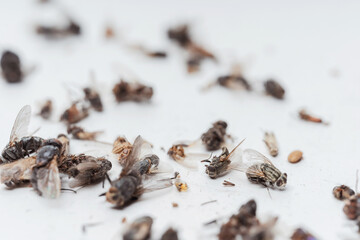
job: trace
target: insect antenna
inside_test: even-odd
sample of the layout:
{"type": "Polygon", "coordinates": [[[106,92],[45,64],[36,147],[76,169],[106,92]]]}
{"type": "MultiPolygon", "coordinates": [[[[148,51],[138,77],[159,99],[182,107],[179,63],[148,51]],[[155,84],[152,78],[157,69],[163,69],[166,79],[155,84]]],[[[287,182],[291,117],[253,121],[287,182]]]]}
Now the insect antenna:
{"type": "Polygon", "coordinates": [[[105,192],[101,194],[100,193],[99,197],[105,196],[106,194],[106,192],[105,192]]]}
{"type": "Polygon", "coordinates": [[[112,182],[108,174],[106,173],[105,172],[105,176],[107,180],[108,180],[111,185],[112,185],[112,182]]]}
{"type": "Polygon", "coordinates": [[[267,190],[270,198],[272,201],[272,197],[269,189],[267,186],[267,190]]]}
{"type": "Polygon", "coordinates": [[[225,156],[227,157],[222,161],[226,161],[235,151],[245,140],[247,138],[244,138],[231,152],[227,155],[229,156],[225,156]]]}

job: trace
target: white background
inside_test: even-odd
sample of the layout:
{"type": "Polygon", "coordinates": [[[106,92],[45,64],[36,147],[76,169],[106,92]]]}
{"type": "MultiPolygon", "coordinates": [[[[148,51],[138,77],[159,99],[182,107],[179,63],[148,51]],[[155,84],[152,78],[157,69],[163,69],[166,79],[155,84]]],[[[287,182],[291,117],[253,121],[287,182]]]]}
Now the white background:
{"type": "MultiPolygon", "coordinates": [[[[64,85],[80,87],[89,85],[89,71],[94,70],[106,107],[104,113],[94,113],[79,124],[89,130],[105,130],[100,140],[112,142],[117,135],[126,135],[131,142],[139,133],[155,145],[155,151],[163,161],[172,164],[189,184],[189,192],[179,193],[174,188],[143,196],[141,200],[123,210],[112,209],[110,204],[97,195],[104,192],[100,185],[83,188],[76,195],[65,191],[57,201],[40,198],[31,188],[8,190],[0,186],[0,239],[113,239],[126,226],[120,222],[125,216],[129,223],[140,216],[149,215],[154,218],[153,239],[158,239],[170,225],[178,230],[180,239],[215,239],[221,224],[203,227],[203,223],[219,217],[222,224],[243,204],[253,197],[258,202],[258,217],[264,221],[272,216],[280,216],[276,229],[277,239],[288,239],[295,227],[302,226],[321,239],[359,239],[355,224],[347,220],[342,211],[343,203],[333,198],[331,189],[337,184],[347,184],[354,189],[356,169],[360,168],[359,160],[360,150],[360,83],[360,3],[356,1],[300,1],[291,4],[287,1],[142,1],[135,3],[131,1],[56,1],[43,5],[33,1],[0,1],[0,49],[12,49],[20,55],[24,68],[35,66],[36,70],[21,83],[12,85],[0,80],[0,144],[5,147],[16,114],[23,105],[30,104],[36,112],[41,101],[50,97],[55,101],[55,115],[52,121],[43,121],[34,114],[30,129],[41,127],[38,135],[48,138],[65,131],[65,126],[58,122],[59,115],[71,103],[64,85]],[[236,171],[213,181],[204,174],[204,167],[199,164],[199,170],[191,172],[171,161],[160,148],[167,148],[177,140],[196,139],[219,118],[229,123],[228,132],[239,140],[246,137],[243,147],[256,149],[268,155],[262,139],[264,130],[271,130],[276,134],[281,154],[272,160],[277,167],[288,174],[288,185],[285,191],[271,191],[271,200],[265,188],[249,183],[244,175],[236,171]],[[206,62],[200,73],[189,76],[185,70],[184,57],[179,49],[167,40],[165,32],[168,27],[184,22],[190,23],[194,38],[216,54],[219,63],[206,62]],[[130,79],[132,75],[154,87],[155,94],[150,104],[116,103],[110,89],[122,76],[130,79]],[[258,91],[250,93],[216,88],[204,93],[199,90],[221,74],[227,74],[233,62],[243,63],[245,75],[258,91]],[[66,13],[78,21],[83,31],[81,37],[58,41],[48,41],[34,34],[34,26],[38,23],[64,23],[66,13]],[[124,47],[120,42],[103,40],[103,27],[111,23],[126,41],[144,44],[150,48],[163,49],[169,51],[169,58],[162,60],[149,59],[124,47]],[[285,100],[281,101],[265,96],[261,92],[262,82],[271,77],[280,82],[286,90],[285,100]],[[318,125],[301,121],[297,117],[297,111],[303,107],[331,122],[329,126],[318,125]],[[294,166],[287,162],[288,153],[298,148],[304,152],[304,160],[294,166]],[[224,179],[234,182],[237,186],[228,188],[221,186],[224,179]],[[82,224],[101,223],[82,233],[82,224]],[[217,199],[216,203],[200,206],[204,202],[217,199]],[[179,208],[173,208],[171,202],[179,203],[179,208]]],[[[101,155],[110,151],[107,146],[72,141],[72,153],[87,151],[101,155]]],[[[121,170],[114,161],[111,178],[115,179],[121,170]]]]}

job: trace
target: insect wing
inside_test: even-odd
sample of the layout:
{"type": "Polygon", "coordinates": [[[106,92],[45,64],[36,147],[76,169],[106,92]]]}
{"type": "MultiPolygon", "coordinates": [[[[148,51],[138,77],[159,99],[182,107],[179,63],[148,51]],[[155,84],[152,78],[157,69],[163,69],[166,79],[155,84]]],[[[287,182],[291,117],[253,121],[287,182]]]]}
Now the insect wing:
{"type": "MultiPolygon", "coordinates": [[[[142,150],[142,146],[147,143],[145,143],[145,142],[140,135],[135,139],[132,150],[126,162],[124,163],[122,173],[125,174],[129,172],[132,167],[136,162],[140,160],[141,155],[143,154],[144,150],[142,150]]],[[[146,148],[148,148],[147,146],[146,148]]]]}
{"type": "Polygon", "coordinates": [[[253,149],[246,149],[245,151],[244,149],[244,154],[246,161],[247,159],[248,164],[252,164],[251,165],[259,163],[266,163],[271,165],[274,166],[270,160],[266,157],[257,151],[253,149]]]}
{"type": "Polygon", "coordinates": [[[28,134],[28,127],[30,122],[31,112],[31,107],[28,105],[27,105],[23,107],[19,112],[14,123],[10,136],[10,140],[8,141],[12,142],[16,140],[20,139],[28,134]]]}
{"type": "Polygon", "coordinates": [[[50,164],[48,168],[46,167],[39,169],[39,171],[37,175],[37,187],[44,197],[49,198],[57,198],[60,196],[61,184],[58,167],[57,168],[57,163],[56,159],[53,159],[50,164]]]}

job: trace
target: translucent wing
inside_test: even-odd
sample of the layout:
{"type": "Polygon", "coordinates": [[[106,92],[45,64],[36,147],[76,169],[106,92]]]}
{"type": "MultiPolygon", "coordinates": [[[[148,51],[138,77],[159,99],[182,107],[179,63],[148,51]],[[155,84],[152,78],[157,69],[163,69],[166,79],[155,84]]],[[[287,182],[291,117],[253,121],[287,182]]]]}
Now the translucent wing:
{"type": "Polygon", "coordinates": [[[252,149],[247,149],[243,151],[245,152],[244,153],[245,159],[249,162],[247,163],[252,165],[258,163],[266,163],[271,165],[274,166],[270,160],[266,157],[257,151],[252,149]]]}
{"type": "Polygon", "coordinates": [[[31,112],[31,107],[28,105],[26,105],[20,110],[17,116],[12,129],[9,142],[12,142],[16,140],[20,139],[28,134],[28,127],[30,122],[31,112]]]}
{"type": "Polygon", "coordinates": [[[56,158],[52,160],[48,168],[47,167],[41,168],[37,174],[37,187],[44,197],[49,198],[57,198],[60,196],[61,184],[56,158]]]}
{"type": "Polygon", "coordinates": [[[123,166],[122,175],[123,175],[129,172],[132,167],[135,163],[136,162],[140,160],[140,158],[144,152],[148,151],[149,146],[147,145],[150,145],[150,150],[152,145],[144,141],[140,135],[135,139],[132,150],[129,156],[123,166]],[[144,149],[142,149],[143,147],[144,145],[144,149]]]}

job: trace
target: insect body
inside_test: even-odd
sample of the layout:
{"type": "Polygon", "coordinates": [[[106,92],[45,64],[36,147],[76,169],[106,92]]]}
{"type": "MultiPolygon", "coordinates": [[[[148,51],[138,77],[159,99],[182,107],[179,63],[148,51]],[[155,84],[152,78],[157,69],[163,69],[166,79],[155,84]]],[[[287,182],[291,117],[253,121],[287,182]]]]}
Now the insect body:
{"type": "Polygon", "coordinates": [[[142,217],[134,221],[129,228],[124,234],[123,236],[123,240],[145,240],[150,238],[152,225],[153,224],[153,220],[151,217],[147,216],[143,217],[142,217]]]}
{"type": "Polygon", "coordinates": [[[227,124],[225,121],[218,121],[214,123],[213,122],[213,127],[209,128],[207,132],[204,133],[201,137],[202,142],[205,144],[206,148],[208,151],[212,151],[220,149],[222,144],[224,143],[225,139],[227,124]]]}
{"type": "Polygon", "coordinates": [[[30,121],[31,113],[31,108],[29,105],[25,105],[20,111],[17,116],[12,129],[9,142],[2,152],[2,162],[6,163],[15,161],[21,158],[28,156],[33,153],[36,152],[43,143],[43,139],[39,137],[27,136],[27,132],[30,121]]]}
{"type": "Polygon", "coordinates": [[[282,190],[285,188],[287,181],[287,174],[283,173],[279,170],[272,164],[270,160],[260,153],[254,150],[250,149],[245,149],[244,153],[248,160],[248,163],[243,163],[242,167],[246,173],[248,180],[253,183],[260,184],[266,187],[278,189],[282,190]]]}
{"type": "Polygon", "coordinates": [[[113,145],[113,149],[112,151],[113,153],[118,155],[118,159],[120,164],[123,165],[129,156],[131,152],[133,147],[131,143],[124,137],[119,137],[114,141],[113,145]]]}
{"type": "Polygon", "coordinates": [[[88,87],[83,89],[85,95],[85,99],[89,102],[91,106],[95,111],[102,112],[103,110],[103,105],[99,94],[94,88],[90,88],[88,87]]]}

